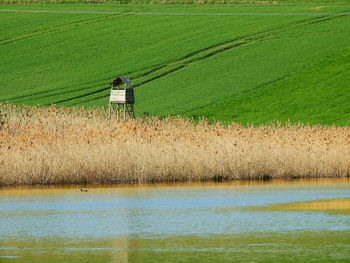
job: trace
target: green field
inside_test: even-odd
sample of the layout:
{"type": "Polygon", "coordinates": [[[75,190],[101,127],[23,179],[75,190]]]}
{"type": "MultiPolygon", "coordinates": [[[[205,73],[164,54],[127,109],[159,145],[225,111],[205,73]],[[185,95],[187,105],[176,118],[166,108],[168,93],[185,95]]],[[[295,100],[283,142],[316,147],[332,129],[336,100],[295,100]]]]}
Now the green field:
{"type": "Polygon", "coordinates": [[[117,75],[127,76],[136,83],[137,116],[143,116],[145,112],[154,115],[180,115],[190,117],[206,116],[211,120],[234,121],[259,124],[277,120],[284,122],[288,120],[324,124],[350,125],[350,1],[338,1],[325,0],[306,4],[256,5],[213,5],[77,4],[0,5],[0,101],[18,104],[73,106],[107,106],[110,81],[117,75]],[[26,12],[32,10],[42,12],[26,12]]]}

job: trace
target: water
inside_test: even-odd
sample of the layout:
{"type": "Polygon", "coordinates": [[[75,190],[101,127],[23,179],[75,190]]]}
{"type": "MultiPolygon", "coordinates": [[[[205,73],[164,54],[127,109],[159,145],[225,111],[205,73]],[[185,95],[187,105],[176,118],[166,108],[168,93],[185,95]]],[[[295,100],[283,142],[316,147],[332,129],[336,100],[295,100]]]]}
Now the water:
{"type": "Polygon", "coordinates": [[[319,181],[279,181],[255,183],[241,182],[219,184],[192,184],[115,187],[88,187],[89,192],[80,192],[80,187],[60,188],[34,188],[0,189],[0,262],[306,262],[350,262],[350,180],[323,180],[319,181]]]}

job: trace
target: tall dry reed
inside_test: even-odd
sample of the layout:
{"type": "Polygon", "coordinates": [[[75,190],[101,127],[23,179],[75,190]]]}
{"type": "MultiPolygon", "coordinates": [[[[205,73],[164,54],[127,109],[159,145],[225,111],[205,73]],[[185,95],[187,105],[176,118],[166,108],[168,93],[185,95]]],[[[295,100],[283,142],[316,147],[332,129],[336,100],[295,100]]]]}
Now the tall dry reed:
{"type": "Polygon", "coordinates": [[[114,119],[108,120],[105,110],[97,109],[88,111],[75,108],[57,108],[19,107],[11,105],[1,105],[0,152],[0,185],[90,183],[114,183],[217,180],[244,179],[346,177],[350,177],[350,127],[333,127],[298,125],[269,125],[257,127],[247,127],[234,123],[228,126],[217,124],[209,124],[205,121],[196,124],[191,120],[179,117],[138,119],[125,121],[114,119]]]}

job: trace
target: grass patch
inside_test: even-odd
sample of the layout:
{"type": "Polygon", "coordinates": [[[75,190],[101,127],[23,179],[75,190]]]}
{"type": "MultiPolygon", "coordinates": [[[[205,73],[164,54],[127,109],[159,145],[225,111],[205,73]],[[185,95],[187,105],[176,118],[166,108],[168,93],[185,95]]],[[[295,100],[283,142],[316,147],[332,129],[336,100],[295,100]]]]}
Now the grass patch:
{"type": "Polygon", "coordinates": [[[350,17],[341,13],[350,11],[349,4],[299,4],[288,5],[238,5],[232,6],[212,5],[123,5],[99,4],[1,5],[0,10],[44,11],[49,13],[0,12],[0,22],[3,28],[0,33],[0,61],[1,80],[0,101],[21,105],[36,105],[81,106],[90,107],[107,105],[109,89],[108,85],[116,75],[126,75],[136,83],[136,112],[139,117],[145,112],[159,116],[178,115],[197,118],[203,116],[212,120],[261,124],[276,120],[340,126],[349,125],[350,111],[349,59],[350,55],[349,43],[350,17]]]}

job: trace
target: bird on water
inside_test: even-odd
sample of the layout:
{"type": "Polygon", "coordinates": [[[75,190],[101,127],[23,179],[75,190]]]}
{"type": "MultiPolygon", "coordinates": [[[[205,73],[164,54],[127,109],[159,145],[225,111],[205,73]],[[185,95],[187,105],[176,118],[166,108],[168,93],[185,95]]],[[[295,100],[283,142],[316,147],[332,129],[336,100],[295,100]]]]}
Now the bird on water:
{"type": "Polygon", "coordinates": [[[81,192],[88,192],[88,190],[86,189],[80,189],[81,192]]]}

